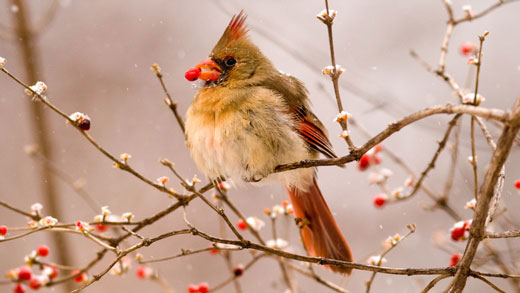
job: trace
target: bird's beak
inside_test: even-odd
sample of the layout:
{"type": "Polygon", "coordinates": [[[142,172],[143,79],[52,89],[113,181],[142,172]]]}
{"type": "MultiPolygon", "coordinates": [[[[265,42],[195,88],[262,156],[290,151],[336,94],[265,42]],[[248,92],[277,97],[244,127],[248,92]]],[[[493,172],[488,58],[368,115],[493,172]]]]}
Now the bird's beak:
{"type": "MultiPolygon", "coordinates": [[[[197,77],[203,80],[208,81],[217,81],[222,72],[219,65],[212,59],[208,58],[187,71],[187,75],[189,71],[190,72],[197,71],[199,72],[197,77]]],[[[197,79],[196,77],[195,80],[197,79]]]]}

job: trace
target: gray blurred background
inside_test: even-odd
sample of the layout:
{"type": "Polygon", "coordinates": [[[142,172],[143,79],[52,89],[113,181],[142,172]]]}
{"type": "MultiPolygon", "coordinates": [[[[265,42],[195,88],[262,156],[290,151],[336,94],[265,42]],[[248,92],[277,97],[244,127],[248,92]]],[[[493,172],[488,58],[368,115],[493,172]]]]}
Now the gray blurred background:
{"type": "MultiPolygon", "coordinates": [[[[327,127],[337,154],[344,155],[349,150],[339,137],[340,127],[333,122],[337,109],[330,80],[319,73],[330,61],[326,27],[314,16],[324,8],[323,1],[128,1],[56,1],[43,1],[25,1],[33,28],[44,22],[48,9],[58,9],[51,21],[37,34],[41,69],[37,75],[49,85],[48,98],[66,113],[83,112],[92,118],[91,136],[112,154],[130,153],[132,167],[151,179],[170,174],[157,160],[168,157],[187,178],[199,173],[190,158],[180,130],[171,112],[163,103],[164,92],[149,65],[157,63],[162,67],[165,81],[183,116],[197,88],[184,79],[184,72],[207,56],[233,14],[244,9],[248,15],[251,38],[279,69],[300,78],[309,89],[314,111],[327,127]]],[[[347,69],[341,78],[343,106],[373,134],[404,115],[428,106],[456,101],[447,85],[419,65],[408,53],[412,48],[433,65],[437,65],[447,16],[441,1],[331,1],[330,7],[339,11],[334,27],[337,62],[347,69]]],[[[378,210],[372,206],[372,196],[380,190],[368,184],[368,172],[359,172],[354,163],[345,168],[323,167],[319,169],[319,184],[359,262],[364,262],[368,256],[381,253],[381,242],[390,235],[406,232],[405,224],[416,223],[418,231],[387,256],[389,267],[443,267],[449,264],[450,253],[434,247],[431,240],[435,231],[446,237],[454,221],[440,210],[426,211],[422,207],[433,204],[422,191],[410,200],[378,210]]],[[[101,205],[108,205],[115,215],[132,210],[138,221],[167,207],[173,201],[130,175],[117,169],[59,116],[45,109],[55,164],[72,177],[86,180],[85,188],[101,205]]],[[[478,20],[456,26],[448,49],[447,70],[463,86],[470,67],[457,51],[463,41],[476,41],[484,30],[491,31],[485,45],[479,93],[486,97],[485,106],[505,109],[511,107],[519,92],[520,3],[511,3],[478,20]]],[[[35,143],[28,99],[20,86],[2,74],[0,78],[0,199],[27,211],[33,202],[43,202],[39,163],[25,153],[24,146],[35,143]]],[[[394,150],[418,174],[426,167],[443,135],[449,117],[436,116],[407,127],[384,142],[383,147],[394,150]]],[[[188,284],[206,281],[214,285],[228,277],[224,260],[218,256],[199,254],[152,265],[177,292],[185,292],[188,284]]],[[[246,185],[230,191],[230,197],[247,216],[256,216],[267,221],[262,209],[279,203],[287,197],[282,186],[254,187],[246,185]]],[[[7,68],[25,81],[24,65],[16,37],[10,33],[18,13],[11,1],[3,0],[0,7],[0,55],[8,60],[7,68]]],[[[472,198],[472,170],[465,158],[470,155],[468,118],[464,118],[459,162],[450,203],[465,219],[472,219],[472,212],[464,209],[464,203],[472,198]]],[[[239,279],[245,292],[281,292],[285,289],[277,263],[266,257],[239,279]]],[[[37,233],[19,240],[0,244],[2,258],[0,272],[22,265],[23,257],[43,242],[51,245],[50,261],[56,259],[50,233],[37,233]]],[[[57,178],[58,200],[62,210],[61,222],[90,221],[96,213],[71,188],[57,178]]],[[[108,275],[90,287],[86,292],[162,292],[158,284],[137,279],[133,271],[123,277],[108,275]]],[[[516,211],[520,201],[512,182],[520,177],[519,152],[515,146],[507,163],[503,205],[508,207],[506,229],[518,227],[520,219],[516,211]]],[[[376,277],[372,292],[418,292],[433,278],[380,275],[376,277]]],[[[159,242],[140,251],[147,258],[173,255],[182,249],[207,247],[208,243],[195,237],[181,236],[159,242]]],[[[189,220],[204,231],[215,235],[219,233],[217,216],[197,199],[186,210],[189,220]]],[[[81,267],[94,257],[98,247],[77,235],[66,235],[66,243],[73,249],[71,265],[81,267]]],[[[150,237],[185,226],[180,210],[141,232],[150,237]]],[[[426,182],[437,192],[441,192],[450,162],[449,152],[445,152],[426,182]]],[[[279,222],[280,236],[289,240],[293,251],[303,253],[290,218],[279,222]]],[[[384,154],[382,166],[394,172],[389,184],[391,189],[402,185],[407,175],[384,154]]],[[[369,272],[355,271],[345,285],[350,292],[363,292],[369,272]]],[[[331,290],[295,272],[301,292],[327,292],[331,290]]],[[[0,212],[0,225],[25,226],[25,218],[3,208],[0,212]]],[[[454,1],[455,16],[463,17],[462,6],[469,3],[477,13],[495,1],[454,1]]],[[[478,154],[481,177],[491,154],[479,132],[478,154]]],[[[490,288],[470,278],[467,292],[489,292],[490,288]]],[[[319,275],[341,284],[343,278],[318,268],[319,275]]],[[[247,251],[234,254],[234,263],[245,263],[251,258],[247,251]]],[[[357,146],[367,139],[355,128],[350,129],[357,146]]],[[[99,273],[114,257],[110,255],[91,271],[99,273]]],[[[505,260],[515,272],[516,255],[504,254],[505,260]]],[[[492,240],[499,251],[507,251],[506,240],[492,240]]],[[[448,243],[448,249],[463,251],[464,243],[448,243]]],[[[449,284],[445,279],[432,292],[439,292],[449,284]]],[[[496,280],[501,289],[510,290],[508,282],[496,280]]],[[[267,240],[271,235],[268,227],[261,232],[267,240]]],[[[175,179],[167,184],[181,190],[175,179]]],[[[62,286],[43,290],[62,292],[62,286]]],[[[9,292],[12,287],[3,285],[0,291],[9,292]]],[[[498,130],[490,124],[490,129],[496,138],[498,130]]],[[[235,292],[230,284],[222,292],[235,292]]],[[[497,271],[492,264],[482,270],[497,271]]]]}

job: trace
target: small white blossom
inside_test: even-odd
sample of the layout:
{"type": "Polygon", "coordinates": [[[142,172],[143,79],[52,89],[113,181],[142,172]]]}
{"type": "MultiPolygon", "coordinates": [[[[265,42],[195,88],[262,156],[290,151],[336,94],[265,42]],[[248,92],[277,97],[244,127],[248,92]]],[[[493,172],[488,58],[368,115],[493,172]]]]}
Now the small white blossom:
{"type": "Polygon", "coordinates": [[[39,215],[42,209],[43,209],[43,205],[37,202],[38,203],[35,203],[31,205],[31,209],[34,213],[38,215],[38,213],[39,215]]]}
{"type": "Polygon", "coordinates": [[[0,58],[0,71],[6,63],[7,61],[5,58],[1,57],[0,58]]]}
{"type": "Polygon", "coordinates": [[[109,206],[102,206],[101,209],[102,214],[103,218],[104,218],[111,214],[111,212],[108,207],[109,206]]]}
{"type": "Polygon", "coordinates": [[[39,95],[43,94],[47,89],[47,86],[44,82],[40,81],[39,81],[34,84],[35,85],[30,86],[31,91],[27,89],[25,89],[25,91],[28,95],[32,96],[33,94],[32,90],[33,91],[37,93],[39,95]]]}
{"type": "Polygon", "coordinates": [[[94,222],[103,222],[103,215],[96,215],[94,218],[94,222]]]}
{"type": "Polygon", "coordinates": [[[42,275],[48,277],[49,277],[55,274],[55,270],[50,266],[46,266],[48,265],[44,266],[43,270],[42,271],[42,275]]]}
{"type": "Polygon", "coordinates": [[[468,156],[467,159],[468,163],[472,164],[477,162],[478,161],[478,157],[476,155],[474,159],[473,156],[468,156]]]}
{"type": "Polygon", "coordinates": [[[58,220],[57,219],[50,216],[43,217],[45,218],[40,219],[39,224],[44,227],[53,226],[57,224],[58,222],[58,220]]]}
{"type": "Polygon", "coordinates": [[[169,180],[170,179],[166,176],[162,176],[158,178],[157,177],[156,181],[159,185],[164,186],[165,186],[165,185],[169,180]]]}
{"type": "Polygon", "coordinates": [[[38,222],[37,222],[33,220],[29,220],[27,223],[28,227],[32,229],[34,229],[38,227],[38,222]]]}
{"type": "Polygon", "coordinates": [[[269,240],[266,242],[266,246],[272,248],[282,249],[288,246],[288,242],[280,238],[276,238],[278,239],[273,239],[269,240]]]}
{"type": "Polygon", "coordinates": [[[466,94],[462,99],[463,104],[472,104],[481,105],[479,104],[485,101],[485,98],[479,94],[476,95],[476,104],[475,101],[475,94],[473,93],[468,93],[470,94],[466,94]]]}
{"type": "Polygon", "coordinates": [[[90,226],[87,222],[82,221],[78,221],[77,223],[76,221],[76,230],[78,230],[82,232],[87,233],[93,230],[94,230],[94,228],[90,226]]]}
{"type": "Polygon", "coordinates": [[[404,181],[404,185],[407,187],[410,187],[414,185],[414,179],[410,176],[404,181]]]}
{"type": "Polygon", "coordinates": [[[386,247],[391,247],[396,245],[401,239],[401,235],[397,233],[393,236],[390,236],[385,240],[384,245],[386,247]]]}
{"type": "Polygon", "coordinates": [[[468,201],[465,206],[465,209],[471,209],[473,210],[475,208],[476,204],[476,199],[471,199],[473,200],[468,201]]]}
{"type": "Polygon", "coordinates": [[[343,138],[347,138],[349,135],[349,131],[347,130],[342,131],[339,135],[339,137],[343,138]]]}
{"type": "Polygon", "coordinates": [[[126,212],[122,214],[122,218],[126,219],[129,223],[134,217],[134,214],[130,212],[126,212]]]}
{"type": "Polygon", "coordinates": [[[253,229],[256,231],[260,231],[265,225],[265,223],[261,220],[255,217],[248,217],[246,220],[247,224],[253,229]]]}
{"type": "Polygon", "coordinates": [[[42,275],[36,275],[32,276],[31,281],[31,283],[36,281],[33,280],[37,280],[38,283],[42,285],[40,286],[45,286],[46,284],[50,282],[50,277],[44,274],[42,275]]]}
{"type": "Polygon", "coordinates": [[[479,61],[479,59],[477,57],[473,56],[469,58],[467,62],[467,64],[476,65],[478,65],[479,61]]]}
{"type": "MultiPolygon", "coordinates": [[[[315,16],[323,22],[326,22],[327,20],[327,9],[323,9],[320,13],[315,16]]],[[[336,17],[337,13],[337,11],[335,10],[329,9],[328,18],[332,21],[336,17]]]]}
{"type": "Polygon", "coordinates": [[[17,269],[12,269],[10,270],[5,274],[6,278],[10,279],[12,281],[17,281],[18,279],[18,273],[17,269]]]}
{"type": "Polygon", "coordinates": [[[289,205],[285,206],[286,214],[294,214],[294,209],[292,204],[287,204],[289,205]]]}
{"type": "Polygon", "coordinates": [[[467,18],[472,18],[473,16],[472,8],[471,5],[464,5],[462,8],[462,9],[466,15],[467,18]]]}
{"type": "Polygon", "coordinates": [[[345,111],[342,111],[335,117],[334,122],[346,121],[351,118],[352,118],[352,115],[349,113],[345,111]]]}
{"type": "Polygon", "coordinates": [[[388,178],[393,175],[393,172],[391,170],[387,168],[383,168],[380,172],[380,173],[383,177],[388,178]]]}
{"type": "Polygon", "coordinates": [[[404,188],[400,187],[398,188],[397,188],[391,192],[391,194],[394,198],[398,199],[404,196],[403,189],[404,188]]]}
{"type": "Polygon", "coordinates": [[[334,66],[330,65],[323,68],[322,70],[322,74],[324,75],[328,75],[332,77],[333,77],[334,74],[340,75],[346,70],[338,64],[336,64],[335,69],[334,71],[334,66]]]}
{"type": "Polygon", "coordinates": [[[79,122],[87,117],[88,119],[88,116],[87,115],[80,112],[75,112],[70,115],[69,114],[69,118],[75,122],[79,122]]]}
{"type": "Polygon", "coordinates": [[[223,191],[227,191],[231,188],[230,184],[225,181],[223,181],[218,184],[218,188],[223,191]]]}
{"type": "Polygon", "coordinates": [[[130,159],[132,156],[130,154],[126,153],[122,153],[121,155],[120,153],[120,158],[122,162],[126,164],[129,158],[130,159]]]}
{"type": "Polygon", "coordinates": [[[388,261],[384,258],[380,258],[382,257],[378,255],[376,256],[370,256],[367,261],[367,263],[376,266],[381,265],[387,262],[388,261]]]}
{"type": "Polygon", "coordinates": [[[279,205],[274,205],[271,211],[271,216],[272,218],[276,218],[276,217],[285,213],[285,210],[283,206],[279,205]]]}
{"type": "Polygon", "coordinates": [[[114,275],[120,275],[130,270],[131,266],[131,261],[128,257],[124,257],[121,261],[116,264],[111,270],[111,274],[114,275]]]}
{"type": "Polygon", "coordinates": [[[193,177],[192,182],[194,184],[199,183],[202,181],[197,177],[196,173],[193,177]]]}
{"type": "Polygon", "coordinates": [[[378,184],[384,182],[385,178],[380,174],[376,172],[371,172],[368,178],[369,182],[369,184],[378,184]]]}
{"type": "Polygon", "coordinates": [[[30,254],[25,256],[24,258],[24,262],[25,264],[30,266],[37,257],[38,255],[36,251],[34,249],[30,254]]]}

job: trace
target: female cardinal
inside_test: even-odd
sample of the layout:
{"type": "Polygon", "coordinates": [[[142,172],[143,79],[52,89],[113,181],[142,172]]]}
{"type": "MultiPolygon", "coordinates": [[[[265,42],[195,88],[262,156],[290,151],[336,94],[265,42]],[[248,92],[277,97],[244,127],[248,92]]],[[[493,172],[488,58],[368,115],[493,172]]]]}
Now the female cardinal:
{"type": "MultiPolygon", "coordinates": [[[[301,231],[303,241],[309,255],[348,261],[354,260],[351,251],[317,185],[314,168],[298,169],[286,172],[271,174],[276,166],[303,160],[314,159],[321,153],[330,158],[336,157],[323,125],[311,111],[306,89],[300,80],[280,72],[271,63],[250,40],[247,35],[248,29],[244,24],[246,16],[241,12],[232,18],[224,33],[210,54],[208,58],[186,72],[186,78],[191,81],[199,79],[206,81],[196,95],[186,114],[186,127],[187,143],[193,158],[199,169],[212,179],[225,178],[248,181],[273,180],[281,181],[288,191],[301,231]]],[[[331,270],[350,275],[351,269],[329,266],[331,270]]]]}

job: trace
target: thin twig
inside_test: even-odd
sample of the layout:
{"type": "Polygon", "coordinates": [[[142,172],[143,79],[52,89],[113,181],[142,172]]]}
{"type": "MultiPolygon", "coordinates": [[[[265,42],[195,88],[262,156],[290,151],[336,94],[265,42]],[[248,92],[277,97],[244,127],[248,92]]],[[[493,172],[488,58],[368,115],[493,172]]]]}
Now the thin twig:
{"type": "Polygon", "coordinates": [[[163,76],[160,68],[157,64],[153,64],[151,68],[156,73],[156,77],[159,79],[161,86],[163,90],[166,95],[166,97],[164,100],[165,104],[170,108],[174,115],[180,127],[185,138],[186,139],[187,139],[185,131],[185,126],[182,118],[178,112],[177,109],[177,102],[174,102],[171,97],[167,89],[163,80],[163,76]]]}
{"type": "MultiPolygon", "coordinates": [[[[327,15],[323,19],[319,18],[327,27],[329,44],[331,61],[333,69],[332,70],[330,76],[333,83],[334,91],[336,99],[339,112],[343,112],[343,107],[340,95],[338,80],[341,73],[338,70],[338,66],[336,62],[334,48],[333,35],[332,30],[333,22],[333,18],[330,13],[329,8],[328,0],[325,0],[326,11],[327,15]]],[[[351,151],[356,149],[356,148],[351,139],[350,135],[346,135],[345,139],[351,151]]],[[[346,120],[338,120],[341,126],[342,130],[348,133],[348,128],[346,120]]]]}
{"type": "Polygon", "coordinates": [[[473,277],[478,279],[482,281],[488,285],[492,288],[497,292],[504,293],[506,293],[506,291],[502,290],[499,288],[494,284],[485,278],[477,275],[478,276],[473,276],[473,277]]]}
{"type": "MultiPolygon", "coordinates": [[[[398,240],[394,242],[393,238],[390,242],[391,246],[386,249],[379,257],[379,260],[376,265],[381,267],[383,260],[384,256],[385,256],[395,247],[402,241],[415,232],[415,224],[411,224],[413,225],[407,225],[409,232],[404,236],[398,240]]],[[[377,273],[378,272],[373,272],[370,278],[366,283],[367,289],[366,287],[366,292],[369,293],[373,282],[377,273]]]]}
{"type": "Polygon", "coordinates": [[[403,128],[417,121],[433,115],[442,114],[463,114],[476,115],[488,119],[492,119],[504,122],[511,120],[508,112],[496,109],[489,109],[478,107],[463,105],[457,105],[447,104],[442,106],[434,106],[420,110],[405,117],[389,125],[382,131],[378,134],[370,139],[364,144],[345,156],[331,159],[306,160],[289,164],[281,165],[275,168],[274,173],[286,171],[301,168],[307,168],[321,166],[331,166],[342,165],[359,159],[365,153],[372,148],[403,128]]]}
{"type": "Polygon", "coordinates": [[[520,97],[513,107],[511,115],[511,122],[504,125],[502,133],[497,143],[497,149],[493,152],[493,156],[483,180],[479,195],[479,199],[476,204],[475,211],[470,230],[470,238],[467,244],[464,255],[459,263],[455,277],[449,287],[452,292],[461,292],[465,286],[471,264],[475,256],[478,247],[485,234],[485,224],[489,209],[490,202],[494,194],[494,189],[498,180],[500,171],[508,156],[515,138],[520,128],[520,97]]]}
{"type": "Polygon", "coordinates": [[[435,278],[429,283],[428,284],[421,292],[422,293],[426,293],[430,291],[438,282],[446,278],[450,277],[450,275],[440,275],[435,278]]]}

